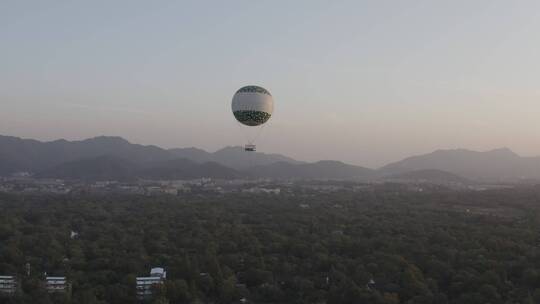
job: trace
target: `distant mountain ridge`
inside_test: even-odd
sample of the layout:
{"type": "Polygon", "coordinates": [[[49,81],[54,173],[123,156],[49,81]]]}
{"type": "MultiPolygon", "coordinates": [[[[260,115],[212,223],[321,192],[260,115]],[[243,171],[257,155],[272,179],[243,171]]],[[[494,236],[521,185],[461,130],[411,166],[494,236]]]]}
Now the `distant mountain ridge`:
{"type": "Polygon", "coordinates": [[[70,161],[36,172],[36,177],[47,178],[52,178],[86,180],[94,181],[95,180],[115,180],[122,181],[135,180],[137,177],[138,165],[134,163],[121,158],[106,155],[93,158],[71,161],[70,161]]]}
{"type": "Polygon", "coordinates": [[[428,154],[410,157],[400,161],[386,165],[378,171],[384,175],[393,175],[410,171],[425,170],[429,169],[446,171],[468,179],[475,180],[495,182],[516,181],[524,179],[540,179],[540,157],[521,157],[507,148],[503,148],[484,152],[480,152],[463,149],[449,150],[438,150],[428,154]]]}
{"type": "Polygon", "coordinates": [[[320,161],[315,163],[303,164],[295,164],[284,162],[278,162],[270,165],[253,167],[251,171],[255,172],[260,177],[279,179],[337,179],[360,180],[366,181],[374,179],[377,175],[377,171],[367,168],[350,165],[337,161],[320,161]]]}
{"type": "Polygon", "coordinates": [[[473,181],[449,172],[435,169],[426,169],[422,170],[408,171],[388,176],[383,177],[384,180],[396,182],[403,182],[443,184],[455,184],[470,185],[476,183],[473,181]]]}
{"type": "Polygon", "coordinates": [[[184,179],[206,177],[229,179],[238,178],[309,179],[337,179],[367,181],[426,181],[440,183],[503,182],[530,181],[540,180],[540,157],[521,157],[507,148],[481,152],[462,149],[448,150],[438,150],[427,154],[409,157],[397,162],[391,163],[377,170],[347,164],[337,161],[321,161],[313,163],[302,162],[280,154],[246,153],[242,147],[226,147],[213,153],[196,148],[163,149],[157,146],[133,144],[120,137],[103,136],[77,141],[58,140],[47,142],[0,135],[0,176],[7,176],[16,172],[27,171],[42,177],[48,177],[82,179],[111,179],[126,180],[136,178],[165,179],[184,179]]]}
{"type": "Polygon", "coordinates": [[[179,159],[186,159],[198,163],[214,162],[235,169],[245,169],[250,166],[271,164],[275,162],[282,162],[301,163],[291,158],[277,154],[254,153],[247,155],[241,147],[227,147],[212,153],[196,148],[172,149],[163,149],[156,146],[133,144],[120,137],[101,136],[79,141],[56,140],[49,142],[42,142],[31,139],[24,139],[8,136],[0,136],[0,175],[7,175],[19,171],[39,172],[50,169],[61,164],[100,157],[117,158],[136,164],[164,162],[179,159]]]}
{"type": "Polygon", "coordinates": [[[200,149],[194,148],[172,149],[168,150],[177,158],[185,158],[197,162],[207,162],[212,161],[236,169],[245,169],[252,166],[268,165],[279,162],[284,162],[296,164],[299,164],[303,162],[278,154],[270,154],[258,152],[256,153],[246,154],[243,148],[238,146],[234,147],[229,146],[212,153],[210,153],[200,149]]]}
{"type": "Polygon", "coordinates": [[[242,173],[214,162],[197,163],[187,159],[179,159],[147,163],[136,163],[128,161],[124,159],[112,156],[99,156],[99,157],[67,162],[37,173],[37,177],[85,180],[93,181],[100,180],[132,181],[138,179],[171,180],[192,179],[208,177],[220,179],[231,179],[244,177],[242,173]]]}
{"type": "Polygon", "coordinates": [[[283,162],[249,168],[245,170],[237,170],[227,167],[215,162],[207,162],[199,163],[184,158],[158,162],[146,163],[135,163],[113,156],[99,156],[99,157],[67,162],[36,173],[36,177],[84,180],[107,180],[130,181],[138,179],[169,180],[194,179],[208,177],[219,179],[254,178],[293,179],[334,179],[367,181],[374,177],[375,171],[370,169],[344,164],[339,162],[325,161],[309,164],[294,164],[283,162]]]}
{"type": "Polygon", "coordinates": [[[10,163],[8,170],[0,172],[0,174],[10,173],[14,170],[19,171],[29,171],[36,172],[67,162],[107,155],[122,158],[129,161],[138,163],[165,160],[174,158],[168,151],[154,146],[146,146],[130,143],[126,140],[120,137],[112,137],[102,136],[79,141],[73,141],[59,140],[48,142],[41,142],[36,140],[5,136],[0,136],[0,168],[6,167],[2,164],[10,163]]]}

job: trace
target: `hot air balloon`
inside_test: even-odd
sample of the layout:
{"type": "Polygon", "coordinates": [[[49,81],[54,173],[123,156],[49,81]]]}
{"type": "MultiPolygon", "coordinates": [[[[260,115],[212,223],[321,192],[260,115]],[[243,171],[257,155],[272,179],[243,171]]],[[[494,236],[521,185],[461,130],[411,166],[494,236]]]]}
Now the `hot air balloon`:
{"type": "Polygon", "coordinates": [[[273,98],[269,91],[259,86],[250,85],[240,88],[234,95],[232,101],[232,111],[236,119],[241,126],[246,136],[248,142],[245,146],[244,151],[256,151],[255,141],[259,136],[268,120],[269,120],[273,112],[273,107],[274,105],[273,98]]]}

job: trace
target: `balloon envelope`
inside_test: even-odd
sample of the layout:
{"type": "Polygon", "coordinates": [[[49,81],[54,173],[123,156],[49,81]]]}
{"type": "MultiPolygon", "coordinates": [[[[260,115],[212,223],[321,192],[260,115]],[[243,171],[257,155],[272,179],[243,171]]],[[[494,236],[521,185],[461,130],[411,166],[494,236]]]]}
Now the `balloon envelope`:
{"type": "Polygon", "coordinates": [[[270,118],[273,112],[273,99],[271,94],[264,88],[257,86],[245,86],[238,90],[234,95],[232,101],[232,111],[237,121],[246,126],[260,126],[267,122],[270,118]]]}

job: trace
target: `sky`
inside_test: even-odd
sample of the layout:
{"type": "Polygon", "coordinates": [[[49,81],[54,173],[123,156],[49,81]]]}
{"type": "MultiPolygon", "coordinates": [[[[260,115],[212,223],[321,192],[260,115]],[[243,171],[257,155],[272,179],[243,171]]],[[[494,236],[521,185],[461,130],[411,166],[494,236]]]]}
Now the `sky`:
{"type": "Polygon", "coordinates": [[[257,142],[259,151],[282,153],[301,160],[333,159],[374,168],[410,155],[427,153],[437,149],[464,148],[483,151],[506,146],[525,157],[540,154],[540,2],[487,0],[449,1],[317,1],[251,1],[50,1],[2,0],[0,4],[0,134],[47,140],[62,138],[75,140],[102,135],[121,136],[134,143],[158,145],[166,148],[195,146],[212,152],[228,145],[244,145],[244,137],[230,110],[231,97],[238,88],[251,84],[263,86],[273,94],[275,103],[274,114],[257,142]]]}

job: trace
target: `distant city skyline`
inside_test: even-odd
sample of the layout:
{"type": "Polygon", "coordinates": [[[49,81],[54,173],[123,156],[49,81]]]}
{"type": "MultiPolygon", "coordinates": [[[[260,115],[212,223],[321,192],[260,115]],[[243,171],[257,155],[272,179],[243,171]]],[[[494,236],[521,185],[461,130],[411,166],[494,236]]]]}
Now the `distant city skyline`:
{"type": "Polygon", "coordinates": [[[411,155],[428,153],[438,149],[465,148],[482,152],[506,146],[522,156],[540,155],[540,63],[539,56],[540,2],[532,1],[419,1],[409,2],[387,1],[276,1],[270,2],[236,1],[208,3],[193,1],[113,1],[72,2],[1,1],[0,9],[0,134],[48,141],[61,138],[76,140],[103,135],[121,136],[134,143],[172,148],[193,146],[210,151],[245,143],[230,109],[231,98],[238,88],[251,84],[266,87],[275,98],[275,112],[258,143],[261,152],[282,154],[306,161],[333,159],[373,168],[411,155]]]}

